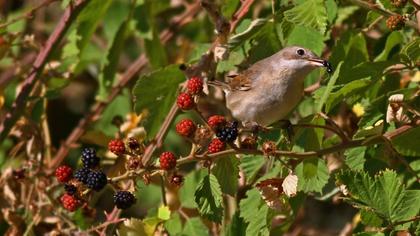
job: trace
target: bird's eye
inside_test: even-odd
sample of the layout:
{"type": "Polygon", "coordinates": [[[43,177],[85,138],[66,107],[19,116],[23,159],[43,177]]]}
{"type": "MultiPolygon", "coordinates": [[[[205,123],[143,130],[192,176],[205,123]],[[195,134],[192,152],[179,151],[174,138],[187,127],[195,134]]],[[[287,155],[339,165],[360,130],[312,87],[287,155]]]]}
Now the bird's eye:
{"type": "Polygon", "coordinates": [[[305,53],[306,52],[302,49],[298,49],[296,52],[299,56],[303,56],[305,53]]]}

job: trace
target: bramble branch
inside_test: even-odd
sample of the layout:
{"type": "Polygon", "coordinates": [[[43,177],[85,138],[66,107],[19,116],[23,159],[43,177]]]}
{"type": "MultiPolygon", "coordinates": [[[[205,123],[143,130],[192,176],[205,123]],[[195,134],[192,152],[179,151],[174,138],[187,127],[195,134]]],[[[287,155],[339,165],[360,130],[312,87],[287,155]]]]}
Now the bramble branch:
{"type": "Polygon", "coordinates": [[[77,17],[81,11],[87,4],[89,0],[79,0],[74,3],[69,4],[59,22],[41,50],[37,56],[33,64],[33,67],[27,78],[24,82],[21,90],[13,104],[11,110],[7,112],[0,126],[0,143],[6,138],[12,127],[22,114],[25,109],[26,102],[35,84],[38,80],[50,56],[66,33],[72,23],[77,17]]]}

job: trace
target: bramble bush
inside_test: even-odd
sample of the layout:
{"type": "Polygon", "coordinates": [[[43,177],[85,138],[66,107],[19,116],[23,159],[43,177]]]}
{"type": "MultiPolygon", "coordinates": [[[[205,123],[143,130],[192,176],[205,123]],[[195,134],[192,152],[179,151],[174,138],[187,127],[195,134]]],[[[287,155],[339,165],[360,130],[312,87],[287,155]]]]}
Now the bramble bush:
{"type": "Polygon", "coordinates": [[[420,97],[420,37],[420,0],[276,0],[268,1],[246,0],[82,0],[0,1],[1,10],[0,27],[0,131],[1,203],[0,234],[9,235],[327,235],[420,235],[420,97]],[[209,86],[207,81],[223,80],[234,72],[238,72],[290,45],[298,45],[309,49],[330,62],[334,70],[331,74],[317,68],[305,79],[305,96],[287,118],[290,122],[280,122],[257,130],[247,127],[230,115],[225,105],[223,91],[209,86]]]}

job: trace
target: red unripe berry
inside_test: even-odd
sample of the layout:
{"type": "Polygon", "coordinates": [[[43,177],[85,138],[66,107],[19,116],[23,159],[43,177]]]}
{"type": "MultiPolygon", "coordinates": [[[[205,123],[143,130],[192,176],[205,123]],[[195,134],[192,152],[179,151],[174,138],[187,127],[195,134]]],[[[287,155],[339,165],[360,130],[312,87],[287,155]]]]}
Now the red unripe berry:
{"type": "Polygon", "coordinates": [[[117,155],[121,155],[125,153],[125,145],[123,141],[119,139],[114,139],[116,140],[111,140],[108,144],[108,149],[113,153],[117,155]]]}
{"type": "Polygon", "coordinates": [[[60,202],[61,201],[63,207],[69,211],[72,212],[76,210],[77,210],[80,205],[80,203],[78,199],[73,196],[66,193],[60,198],[60,202]]]}
{"type": "Polygon", "coordinates": [[[186,137],[190,137],[194,132],[196,128],[196,126],[192,120],[188,119],[184,119],[177,123],[176,128],[176,132],[182,136],[186,137]]]}
{"type": "Polygon", "coordinates": [[[59,182],[64,183],[68,181],[72,178],[73,172],[72,168],[66,165],[62,165],[64,166],[60,166],[56,169],[55,174],[56,177],[59,182]]]}
{"type": "Polygon", "coordinates": [[[224,150],[226,146],[226,144],[224,142],[217,138],[213,138],[215,139],[212,139],[208,147],[208,152],[211,153],[216,153],[224,150]]]}
{"type": "Polygon", "coordinates": [[[209,117],[207,122],[212,129],[216,130],[225,126],[226,122],[226,118],[220,115],[214,115],[210,117],[209,117]]]}
{"type": "Polygon", "coordinates": [[[194,106],[194,101],[192,96],[186,93],[180,93],[177,98],[177,104],[180,109],[185,110],[189,110],[193,108],[194,106]]]}
{"type": "Polygon", "coordinates": [[[187,85],[187,90],[189,94],[194,94],[192,95],[199,94],[203,89],[203,80],[201,78],[197,77],[192,77],[192,78],[188,80],[187,85]]]}
{"type": "Polygon", "coordinates": [[[175,168],[176,166],[176,159],[175,155],[171,152],[163,152],[160,156],[160,168],[163,170],[170,170],[175,168]]]}

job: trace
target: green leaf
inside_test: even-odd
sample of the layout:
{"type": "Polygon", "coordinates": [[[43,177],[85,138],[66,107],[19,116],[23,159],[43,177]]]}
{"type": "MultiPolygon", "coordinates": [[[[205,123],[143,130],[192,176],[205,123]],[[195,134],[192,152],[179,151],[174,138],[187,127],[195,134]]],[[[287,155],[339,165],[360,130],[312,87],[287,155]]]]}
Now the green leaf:
{"type": "Polygon", "coordinates": [[[175,214],[172,214],[170,219],[164,222],[164,226],[167,231],[168,231],[169,235],[178,235],[181,231],[182,233],[182,222],[180,217],[178,213],[173,213],[175,214]]]}
{"type": "Polygon", "coordinates": [[[201,213],[201,215],[210,220],[219,223],[222,221],[223,217],[222,194],[221,189],[216,177],[212,174],[205,176],[201,183],[197,187],[195,194],[195,200],[197,204],[199,212],[201,213]]]}
{"type": "Polygon", "coordinates": [[[184,207],[191,208],[197,208],[197,207],[194,196],[195,191],[197,187],[203,178],[207,175],[207,171],[206,170],[202,170],[200,171],[195,171],[185,176],[184,184],[182,186],[179,192],[180,201],[182,206],[184,207]]]}
{"type": "Polygon", "coordinates": [[[98,25],[100,21],[104,16],[111,4],[113,0],[91,0],[88,4],[82,11],[79,16],[78,21],[77,33],[80,37],[80,39],[77,43],[77,47],[79,48],[80,53],[82,53],[89,42],[98,25]]]}
{"type": "Polygon", "coordinates": [[[393,31],[392,33],[387,36],[387,38],[384,49],[383,50],[375,59],[374,61],[383,61],[388,59],[390,53],[394,48],[402,43],[404,39],[402,33],[401,33],[397,31],[393,31]]]}
{"type": "Polygon", "coordinates": [[[415,156],[419,157],[420,155],[420,149],[419,145],[420,135],[420,126],[417,126],[417,127],[409,129],[409,130],[399,135],[392,139],[392,142],[391,140],[393,146],[397,151],[403,155],[408,156],[415,156]]]}
{"type": "Polygon", "coordinates": [[[348,167],[353,170],[363,170],[365,161],[366,161],[365,157],[366,147],[362,146],[363,147],[358,147],[350,149],[347,149],[344,154],[345,156],[345,162],[348,167]]]}
{"type": "Polygon", "coordinates": [[[188,236],[193,235],[208,235],[209,233],[207,228],[203,223],[200,218],[196,217],[192,218],[189,218],[186,222],[184,228],[182,232],[182,235],[188,236]]]}
{"type": "Polygon", "coordinates": [[[135,111],[138,113],[144,110],[148,111],[147,121],[146,119],[145,128],[152,138],[157,132],[164,119],[169,111],[171,106],[176,98],[176,94],[178,89],[178,85],[185,80],[185,76],[176,65],[172,65],[153,72],[148,75],[142,76],[136,83],[133,90],[133,94],[135,101],[135,111]]]}
{"type": "Polygon", "coordinates": [[[159,35],[154,29],[153,32],[153,38],[149,40],[150,39],[145,39],[144,44],[145,42],[145,50],[149,61],[153,68],[159,68],[164,66],[168,64],[168,61],[167,54],[163,45],[160,40],[159,35]]]}
{"type": "Polygon", "coordinates": [[[251,219],[247,228],[246,229],[246,235],[253,236],[260,236],[264,235],[268,236],[269,234],[269,225],[267,222],[267,216],[269,212],[269,207],[265,204],[258,209],[259,210],[254,209],[254,215],[252,219],[251,219]]]}
{"type": "Polygon", "coordinates": [[[103,100],[107,98],[108,93],[111,88],[113,84],[116,72],[117,72],[120,55],[122,51],[125,44],[125,39],[127,38],[129,31],[129,25],[131,18],[133,14],[133,11],[130,12],[126,19],[120,26],[114,37],[111,45],[107,53],[106,59],[102,65],[103,66],[99,78],[99,86],[98,99],[103,100]]]}
{"type": "Polygon", "coordinates": [[[323,187],[327,184],[329,177],[328,169],[326,165],[324,160],[317,158],[310,158],[303,161],[297,166],[295,170],[299,180],[298,183],[298,191],[303,191],[306,193],[314,191],[315,192],[322,192],[323,187]]]}
{"type": "Polygon", "coordinates": [[[418,37],[412,41],[405,46],[401,51],[401,54],[400,54],[404,62],[414,65],[419,61],[420,57],[420,38],[418,37]]]}
{"type": "Polygon", "coordinates": [[[241,159],[240,167],[244,172],[247,183],[251,183],[262,166],[264,165],[265,161],[264,157],[262,156],[248,155],[244,155],[241,159]]]}
{"type": "Polygon", "coordinates": [[[326,102],[331,93],[336,82],[340,73],[341,65],[342,67],[343,62],[341,61],[337,66],[337,67],[334,72],[334,73],[330,79],[329,80],[325,90],[318,104],[317,109],[318,112],[322,110],[322,108],[326,102]]]}
{"type": "Polygon", "coordinates": [[[223,0],[221,5],[222,13],[227,19],[231,19],[231,18],[235,12],[235,11],[238,6],[240,2],[240,0],[223,0]]]}
{"type": "Polygon", "coordinates": [[[232,215],[232,220],[230,224],[228,226],[227,224],[226,236],[230,236],[245,235],[246,231],[247,225],[242,217],[240,217],[240,212],[238,211],[237,210],[233,216],[232,215]]]}
{"type": "Polygon", "coordinates": [[[351,199],[355,206],[365,208],[367,207],[375,212],[381,218],[391,223],[410,219],[420,212],[420,190],[406,190],[397,177],[397,175],[394,171],[386,170],[377,175],[373,179],[365,172],[343,171],[337,175],[337,178],[341,183],[346,185],[349,191],[351,199]]]}
{"type": "Polygon", "coordinates": [[[242,217],[243,218],[245,222],[250,222],[255,216],[255,210],[259,208],[263,203],[260,195],[257,189],[253,188],[253,189],[247,191],[246,193],[247,197],[241,200],[239,204],[240,210],[240,217],[242,217]]]}
{"type": "Polygon", "coordinates": [[[231,157],[220,158],[216,161],[215,166],[212,170],[212,172],[216,177],[218,181],[221,186],[221,189],[223,193],[228,194],[232,196],[235,196],[238,187],[239,167],[239,160],[234,156],[229,156],[231,157]]]}
{"type": "Polygon", "coordinates": [[[351,82],[347,84],[337,91],[330,94],[325,104],[325,110],[327,113],[338,104],[353,95],[360,93],[365,92],[366,87],[370,85],[372,81],[368,79],[360,79],[351,82]]]}
{"type": "Polygon", "coordinates": [[[356,12],[359,8],[358,6],[353,6],[353,5],[351,6],[347,6],[338,8],[337,18],[335,23],[338,25],[341,25],[344,20],[345,20],[356,12]]]}
{"type": "MultiPolygon", "coordinates": [[[[297,151],[302,150],[309,151],[318,150],[321,148],[324,135],[324,129],[302,128],[297,131],[295,135],[295,140],[296,138],[295,144],[293,147],[293,151],[297,151]]],[[[324,119],[320,117],[314,116],[303,118],[299,123],[305,124],[324,125],[325,123],[324,119]]]]}
{"type": "Polygon", "coordinates": [[[321,54],[324,47],[324,38],[322,34],[318,31],[312,28],[304,26],[298,25],[292,29],[292,30],[287,40],[287,45],[297,45],[310,49],[314,52],[319,55],[321,54]]]}
{"type": "Polygon", "coordinates": [[[284,12],[284,17],[289,21],[295,24],[300,25],[311,27],[318,30],[323,34],[325,32],[327,24],[327,12],[325,8],[324,1],[322,0],[307,0],[297,5],[291,9],[284,12]]]}
{"type": "Polygon", "coordinates": [[[363,224],[369,226],[379,227],[381,226],[383,222],[381,218],[376,214],[372,211],[368,210],[361,210],[360,212],[361,220],[363,224]]]}
{"type": "Polygon", "coordinates": [[[242,32],[238,33],[234,35],[229,39],[228,46],[230,50],[234,50],[237,47],[241,46],[244,42],[258,33],[268,21],[267,19],[256,19],[252,21],[246,19],[242,21],[247,24],[249,21],[249,25],[247,29],[242,32]]]}
{"type": "Polygon", "coordinates": [[[328,21],[332,24],[337,16],[338,8],[337,4],[335,0],[326,0],[325,2],[325,6],[326,8],[328,21]]]}

